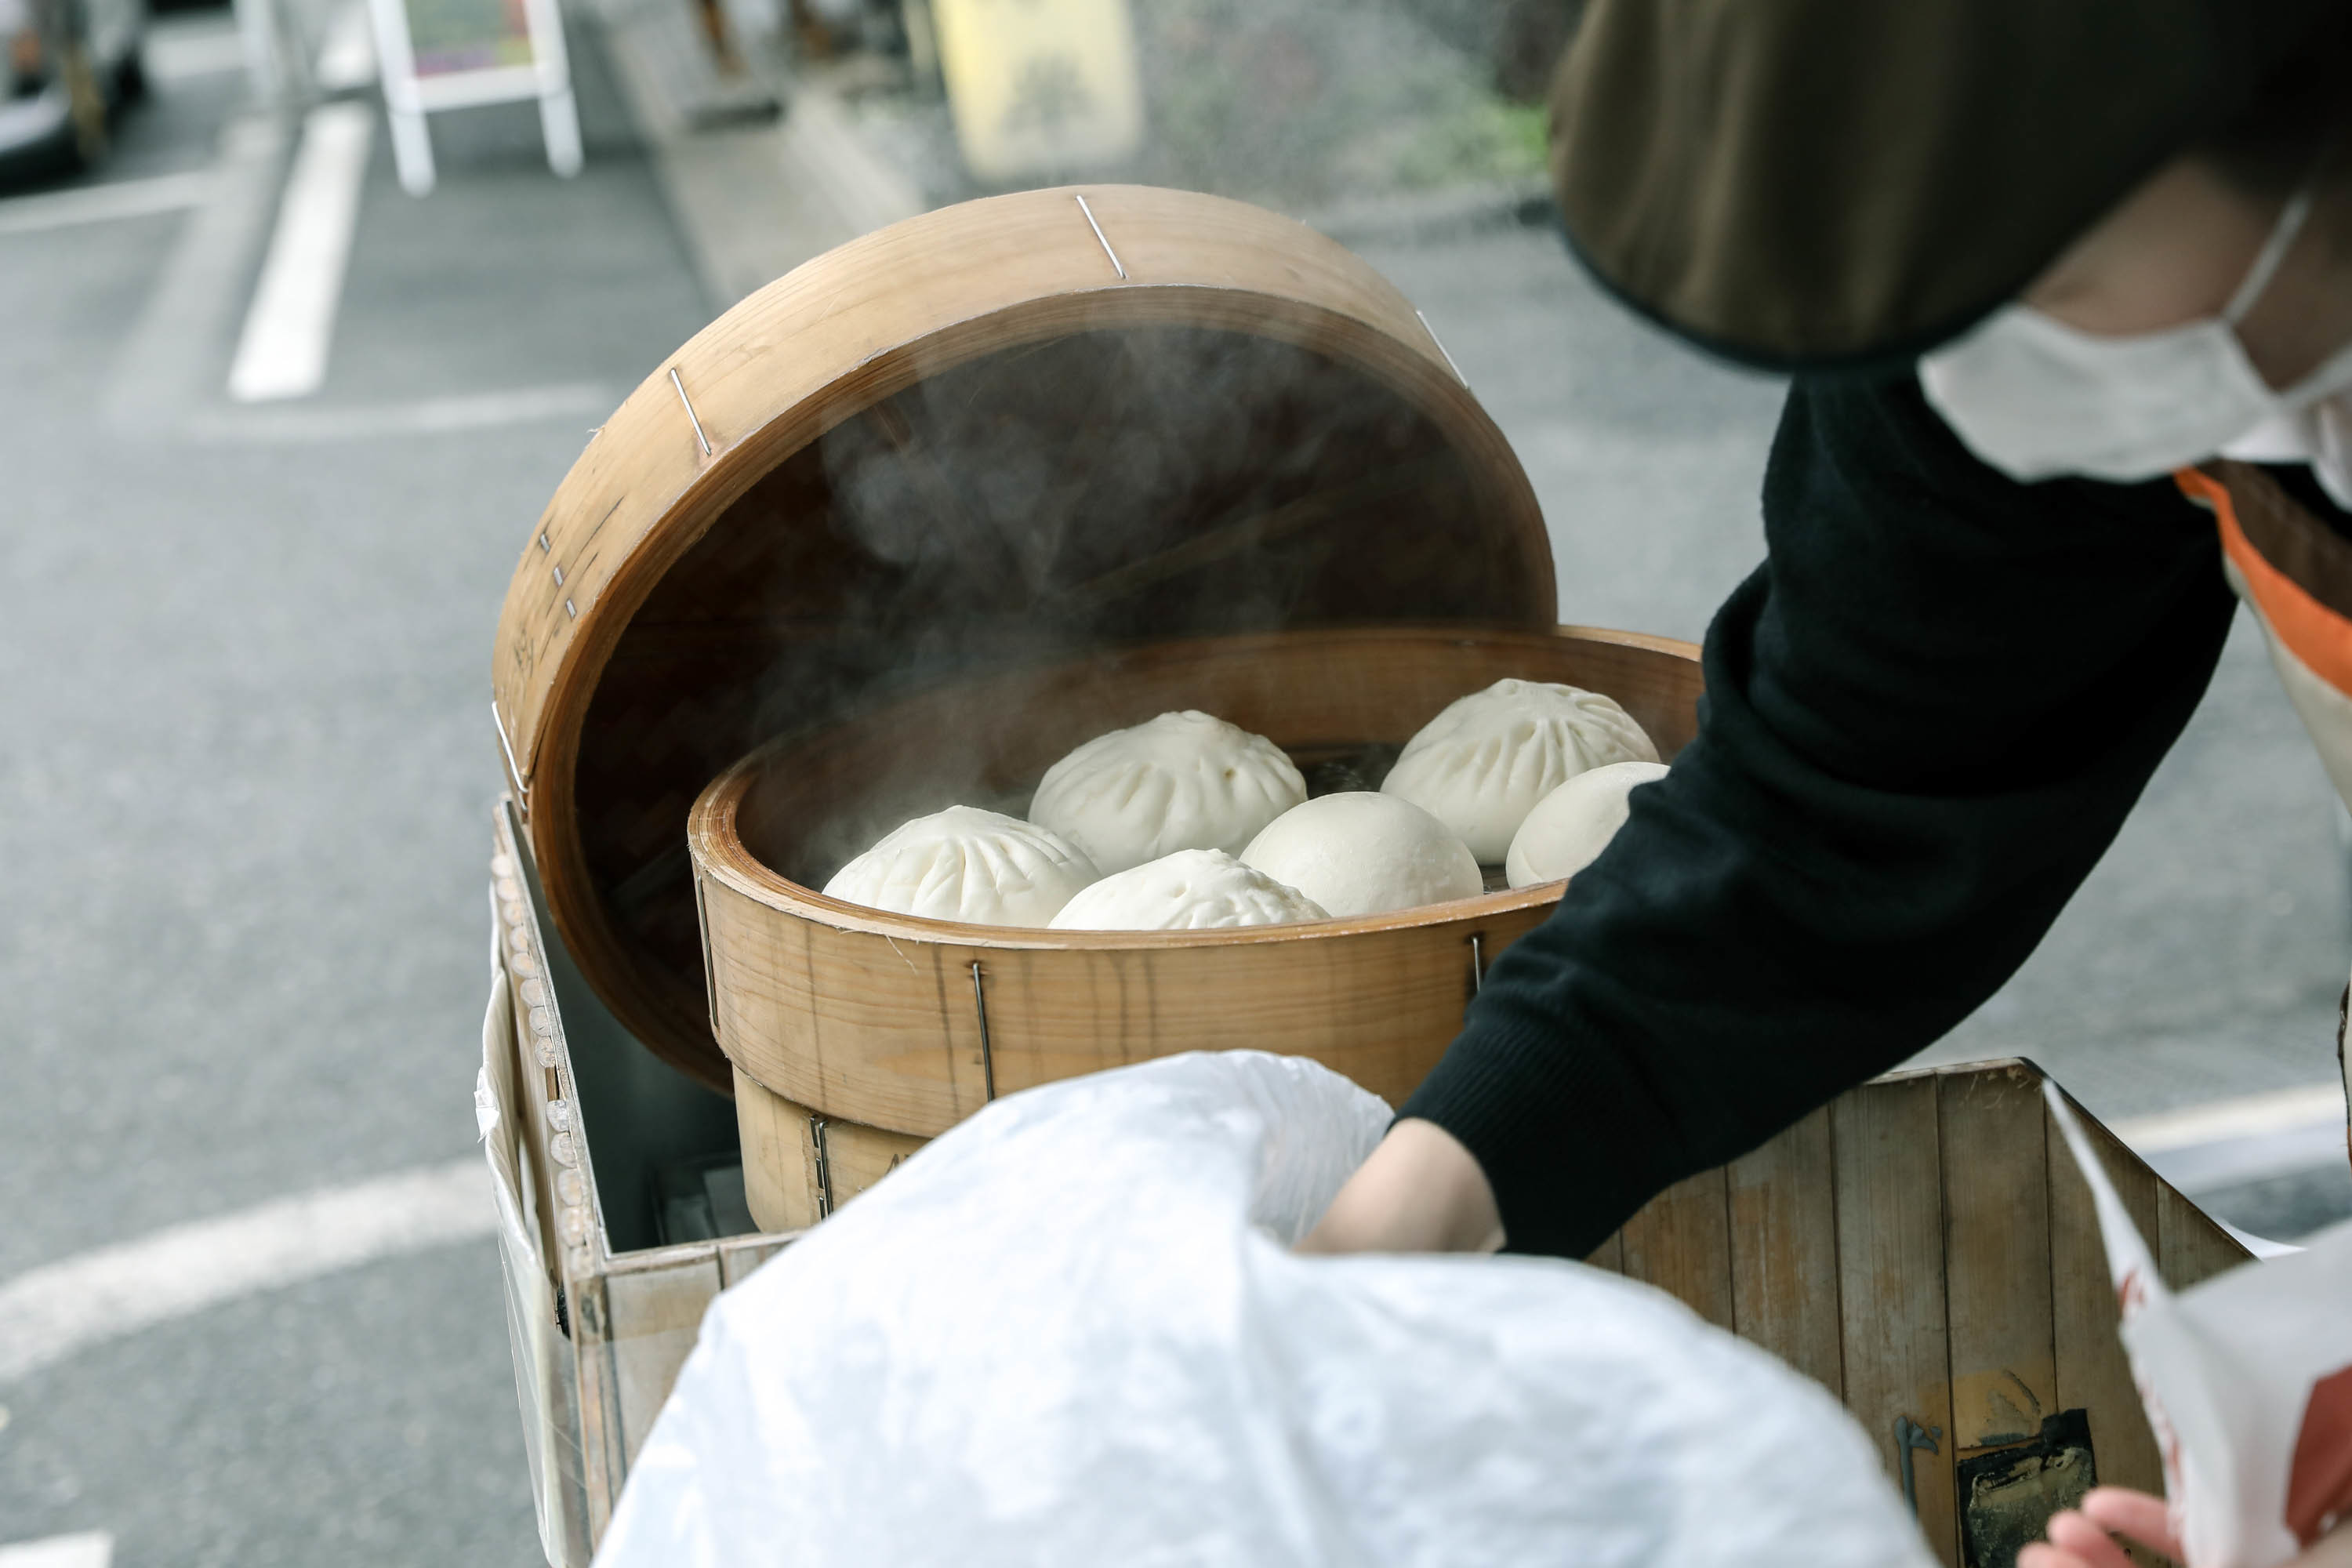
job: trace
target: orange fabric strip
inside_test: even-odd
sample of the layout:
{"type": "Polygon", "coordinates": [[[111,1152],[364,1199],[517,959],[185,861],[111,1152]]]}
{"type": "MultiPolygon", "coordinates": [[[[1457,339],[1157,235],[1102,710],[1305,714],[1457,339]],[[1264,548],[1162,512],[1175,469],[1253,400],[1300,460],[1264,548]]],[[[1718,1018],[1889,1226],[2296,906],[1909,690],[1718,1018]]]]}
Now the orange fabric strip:
{"type": "Polygon", "coordinates": [[[2187,497],[2208,504],[2215,513],[2222,549],[2245,579],[2251,597],[2273,635],[2304,664],[2336,689],[2352,696],[2352,623],[2323,605],[2257,552],[2242,532],[2227,487],[2200,470],[2187,468],[2175,474],[2176,482],[2187,497]]]}

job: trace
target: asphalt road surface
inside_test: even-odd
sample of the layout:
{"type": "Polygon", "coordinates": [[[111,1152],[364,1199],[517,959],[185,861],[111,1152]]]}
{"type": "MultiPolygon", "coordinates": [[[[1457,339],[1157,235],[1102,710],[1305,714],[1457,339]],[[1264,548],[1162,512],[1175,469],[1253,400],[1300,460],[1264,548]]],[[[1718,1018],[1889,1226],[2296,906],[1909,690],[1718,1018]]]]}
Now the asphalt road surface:
{"type": "MultiPolygon", "coordinates": [[[[0,199],[0,472],[7,476],[0,539],[0,1286],[35,1267],[293,1193],[466,1157],[476,1149],[470,1099],[485,994],[489,814],[500,780],[486,700],[494,616],[530,526],[596,422],[709,314],[660,195],[594,56],[578,50],[589,162],[576,180],[549,176],[528,106],[436,120],[441,186],[423,201],[398,190],[377,121],[323,386],[305,398],[239,407],[225,393],[299,127],[281,144],[223,153],[240,86],[231,66],[164,79],[125,123],[119,155],[73,189],[215,170],[220,184],[194,207],[32,228],[57,190],[0,199]]],[[[538,1560],[494,1249],[478,1238],[232,1301],[0,1383],[0,1543],[103,1530],[119,1564],[525,1564],[538,1560]]]]}
{"type": "MultiPolygon", "coordinates": [[[[399,193],[377,122],[320,385],[303,396],[241,405],[226,395],[301,132],[233,121],[239,90],[216,46],[189,45],[95,177],[0,200],[0,1299],[14,1281],[170,1227],[313,1190],[465,1159],[483,992],[488,812],[500,779],[484,707],[492,624],[518,550],[592,425],[709,314],[666,203],[586,37],[575,38],[589,163],[572,182],[547,174],[529,109],[490,110],[436,121],[442,185],[424,201],[399,193]],[[95,186],[115,216],[57,203],[95,186]]],[[[104,1531],[119,1564],[520,1563],[537,1562],[495,1260],[472,1238],[225,1300],[0,1377],[0,1543],[104,1531]]],[[[2031,1054],[2111,1118],[2326,1081],[2352,938],[2335,805],[2249,628],[2242,625],[2207,704],[2089,887],[2025,971],[1933,1057],[2031,1054]]],[[[1424,309],[1534,475],[1552,526],[1563,618],[1693,637],[1762,550],[1754,497],[1780,390],[1677,351],[1593,295],[1542,233],[1508,226],[1361,245],[1424,309]]],[[[2243,1214],[2288,1231],[2352,1207],[2341,1171],[2246,1185],[2243,1214]]]]}

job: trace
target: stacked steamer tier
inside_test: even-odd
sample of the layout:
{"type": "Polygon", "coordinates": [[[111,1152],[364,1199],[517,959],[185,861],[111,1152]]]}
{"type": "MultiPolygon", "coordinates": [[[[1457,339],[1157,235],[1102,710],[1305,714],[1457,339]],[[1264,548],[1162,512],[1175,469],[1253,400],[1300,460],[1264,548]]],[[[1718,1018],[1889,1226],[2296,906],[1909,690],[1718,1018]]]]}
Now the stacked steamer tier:
{"type": "Polygon", "coordinates": [[[590,442],[527,546],[500,620],[498,714],[553,919],[582,969],[622,1021],[672,1066],[737,1097],[754,1215],[772,1228],[804,1223],[989,1099],[1040,1081],[1185,1049],[1249,1045],[1316,1056],[1393,1100],[1411,1089],[1450,1040],[1483,964],[1547,912],[1556,884],[1362,919],[1194,932],[1082,933],[960,925],[865,910],[813,890],[898,820],[956,802],[1018,812],[1047,764],[1092,735],[1173,709],[1202,709],[1274,740],[1315,776],[1373,765],[1451,700],[1507,676],[1583,685],[1617,698],[1670,758],[1691,735],[1699,674],[1685,644],[1553,627],[1556,594],[1541,517],[1522,470],[1411,305],[1358,258],[1302,226],[1236,202],[1157,189],[1093,186],[995,197],[909,219],[821,257],[734,308],[660,366],[590,442]]]}

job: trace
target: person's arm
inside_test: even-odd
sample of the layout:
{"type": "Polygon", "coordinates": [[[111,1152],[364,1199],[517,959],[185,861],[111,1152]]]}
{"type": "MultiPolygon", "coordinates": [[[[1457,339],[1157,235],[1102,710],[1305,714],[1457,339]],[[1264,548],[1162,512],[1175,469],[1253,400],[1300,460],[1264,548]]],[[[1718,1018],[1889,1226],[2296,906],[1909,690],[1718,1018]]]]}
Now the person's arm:
{"type": "Polygon", "coordinates": [[[1356,1248],[1476,1246],[1496,1215],[1511,1249],[1581,1257],[1672,1181],[1739,1155],[1844,1089],[1915,1053],[1959,1022],[2020,965],[2104,851],[2206,688],[2232,615],[2210,521],[2170,486],[2011,482],[1968,456],[1908,383],[1800,383],[1790,394],[1764,485],[1769,560],[1720,610],[1706,637],[1700,731],[1664,780],[1633,792],[1630,819],[1599,859],[1574,878],[1556,913],[1496,961],[1457,1039],[1307,1246],[1356,1248]]]}

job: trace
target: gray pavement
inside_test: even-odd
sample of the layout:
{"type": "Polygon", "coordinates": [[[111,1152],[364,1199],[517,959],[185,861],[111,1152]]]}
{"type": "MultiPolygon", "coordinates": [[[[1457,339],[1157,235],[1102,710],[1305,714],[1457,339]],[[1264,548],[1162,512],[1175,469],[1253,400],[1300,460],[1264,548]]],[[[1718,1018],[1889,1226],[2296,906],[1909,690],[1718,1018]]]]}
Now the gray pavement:
{"type": "MultiPolygon", "coordinates": [[[[475,1147],[469,1098],[487,984],[485,886],[498,750],[485,713],[491,631],[509,575],[531,524],[600,413],[425,436],[400,428],[416,401],[519,387],[595,385],[605,409],[707,319],[706,300],[592,47],[579,47],[590,162],[570,183],[547,175],[527,106],[437,120],[442,186],[422,203],[399,193],[379,133],[326,384],[297,426],[227,406],[220,389],[259,255],[241,256],[202,353],[197,395],[117,426],[103,411],[150,370],[124,351],[196,216],[173,214],[0,237],[0,291],[13,302],[0,351],[0,868],[8,896],[0,913],[0,1283],[40,1264],[286,1194],[463,1156],[475,1147]]],[[[537,1562],[495,1253],[479,1242],[394,1260],[242,1301],[96,1349],[0,1389],[0,1542],[105,1529],[121,1565],[537,1562]]],[[[158,84],[156,104],[131,116],[105,182],[206,163],[237,92],[216,77],[158,84]]]]}
{"type": "MultiPolygon", "coordinates": [[[[499,774],[483,709],[492,623],[519,546],[594,417],[530,414],[589,391],[606,408],[707,317],[702,279],[731,274],[691,255],[588,33],[574,33],[590,160],[574,182],[547,175],[526,108],[436,121],[443,184],[423,203],[397,192],[379,135],[325,388],[267,417],[226,405],[220,391],[261,236],[226,230],[217,275],[185,266],[201,213],[0,236],[0,284],[16,306],[0,346],[0,1287],[32,1268],[285,1194],[462,1157],[482,993],[487,814],[499,774]],[[175,279],[194,300],[185,384],[141,363],[142,313],[175,279]],[[416,409],[537,388],[488,426],[425,435],[416,409]]],[[[447,1247],[236,1301],[81,1353],[0,1387],[0,1544],[86,1529],[113,1531],[121,1564],[535,1562],[495,1261],[487,1243],[447,1247]]],[[[2242,624],[2206,705],[2088,888],[2026,970],[1930,1058],[2031,1054],[2111,1118],[2326,1079],[2352,937],[2330,794],[2242,624]]],[[[1549,518],[1564,618],[1693,637],[1762,551],[1755,496],[1780,388],[1689,355],[1598,298],[1544,233],[1511,223],[1391,228],[1360,213],[1349,238],[1418,301],[1521,454],[1549,518]]],[[[237,93],[217,76],[162,83],[100,182],[205,166],[237,93]]],[[[2234,1218],[2283,1232],[2352,1208],[2352,1177],[2245,1184],[2234,1218]]]]}

